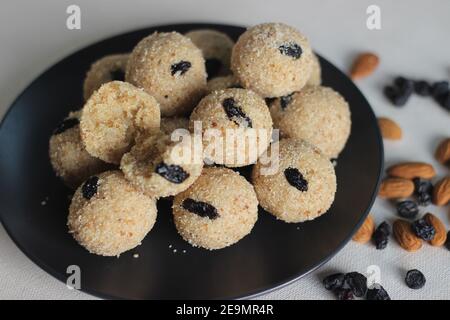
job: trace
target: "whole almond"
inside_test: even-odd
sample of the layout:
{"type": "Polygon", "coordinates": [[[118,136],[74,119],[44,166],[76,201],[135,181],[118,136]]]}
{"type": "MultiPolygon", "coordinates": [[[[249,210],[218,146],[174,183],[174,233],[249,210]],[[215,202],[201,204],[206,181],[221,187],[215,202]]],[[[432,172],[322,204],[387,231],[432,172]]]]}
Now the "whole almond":
{"type": "Polygon", "coordinates": [[[440,143],[436,151],[436,155],[435,153],[436,158],[440,163],[444,164],[448,164],[450,161],[450,138],[447,138],[440,143]]]}
{"type": "Polygon", "coordinates": [[[450,200],[450,177],[445,177],[436,184],[433,189],[433,203],[438,206],[443,206],[447,204],[450,200]]]}
{"type": "Polygon", "coordinates": [[[430,213],[427,213],[424,217],[425,220],[434,227],[435,231],[435,235],[434,237],[429,243],[434,246],[441,246],[446,242],[447,238],[447,232],[445,226],[439,218],[434,215],[430,213]]]}
{"type": "Polygon", "coordinates": [[[411,180],[400,178],[387,178],[382,181],[379,191],[378,195],[383,198],[392,199],[403,198],[408,197],[412,195],[414,191],[414,184],[411,180]]]}
{"type": "Polygon", "coordinates": [[[381,118],[378,118],[378,124],[383,138],[391,140],[400,140],[402,137],[402,130],[398,124],[394,121],[391,119],[383,117],[379,117],[381,118]]]}
{"type": "Polygon", "coordinates": [[[393,226],[393,230],[394,236],[401,247],[406,250],[412,252],[419,250],[422,246],[422,240],[416,236],[412,230],[411,225],[408,221],[398,219],[394,222],[393,226]]]}
{"type": "Polygon", "coordinates": [[[374,221],[371,215],[368,215],[362,225],[353,237],[352,240],[361,243],[367,243],[371,238],[374,231],[375,227],[374,221]]]}
{"type": "Polygon", "coordinates": [[[379,64],[379,57],[373,53],[367,52],[359,55],[354,62],[351,71],[351,78],[355,80],[366,77],[370,75],[375,71],[379,64]]]}
{"type": "Polygon", "coordinates": [[[429,179],[433,178],[436,174],[433,166],[427,163],[421,162],[405,162],[401,163],[391,166],[387,171],[388,175],[395,177],[407,179],[412,179],[417,177],[420,178],[429,179]]]}

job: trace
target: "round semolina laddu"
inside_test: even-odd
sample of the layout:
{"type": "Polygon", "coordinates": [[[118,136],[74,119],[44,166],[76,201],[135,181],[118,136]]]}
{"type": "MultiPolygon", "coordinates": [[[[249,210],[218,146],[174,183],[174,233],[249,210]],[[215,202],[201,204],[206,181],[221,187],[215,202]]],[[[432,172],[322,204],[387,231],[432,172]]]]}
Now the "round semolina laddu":
{"type": "Polygon", "coordinates": [[[111,166],[99,159],[92,156],[86,151],[81,139],[79,125],[79,118],[81,111],[76,112],[70,112],[68,116],[57,126],[50,138],[49,143],[49,155],[52,166],[57,175],[62,178],[66,185],[72,188],[76,188],[85,180],[90,176],[106,170],[111,166]]]}
{"type": "Polygon", "coordinates": [[[313,53],[312,66],[311,73],[310,77],[307,82],[306,85],[312,85],[316,86],[321,85],[322,81],[321,71],[321,67],[319,59],[317,55],[313,53]]]}
{"type": "Polygon", "coordinates": [[[162,132],[170,136],[173,132],[174,131],[178,129],[184,129],[188,130],[189,128],[189,119],[184,117],[165,117],[161,119],[160,130],[162,132]]]}
{"type": "Polygon", "coordinates": [[[231,61],[231,69],[243,87],[254,91],[263,97],[277,97],[286,95],[303,88],[309,79],[311,74],[313,62],[313,54],[308,41],[301,33],[292,27],[279,23],[265,23],[249,28],[246,32],[241,35],[233,49],[231,61]]]}
{"type": "Polygon", "coordinates": [[[161,132],[160,133],[148,136],[140,136],[136,139],[136,143],[130,151],[123,156],[120,167],[126,178],[134,185],[148,195],[156,198],[170,196],[174,195],[187,189],[200,176],[203,166],[203,160],[200,154],[195,155],[193,136],[189,134],[184,136],[181,141],[172,141],[171,137],[161,132]]]}
{"type": "Polygon", "coordinates": [[[83,85],[83,93],[85,102],[92,94],[95,91],[103,84],[112,81],[124,81],[125,75],[126,65],[130,54],[115,54],[113,55],[108,55],[98,60],[92,64],[89,70],[86,75],[83,85]]]}
{"type": "Polygon", "coordinates": [[[283,139],[271,146],[272,151],[278,149],[279,163],[274,172],[265,172],[261,169],[268,169],[259,162],[253,167],[252,180],[260,205],[267,211],[277,218],[287,222],[301,222],[314,219],[325,213],[330,207],[334,200],[336,189],[336,178],[334,168],[330,160],[326,157],[316,148],[303,140],[289,139],[283,139]]]}
{"type": "Polygon", "coordinates": [[[155,200],[138,191],[125,179],[120,171],[110,171],[88,178],[77,190],[74,195],[69,209],[68,224],[69,231],[78,243],[94,254],[106,256],[116,256],[139,245],[155,223],[157,212],[155,200]]]}
{"type": "Polygon", "coordinates": [[[343,97],[337,92],[330,88],[321,86],[307,86],[302,91],[283,97],[277,99],[272,104],[270,110],[275,127],[280,129],[281,136],[306,140],[320,149],[323,154],[330,158],[336,158],[343,149],[349,136],[351,129],[351,116],[349,106],[343,97]]]}
{"type": "Polygon", "coordinates": [[[204,168],[202,174],[189,189],[175,196],[173,204],[173,212],[175,225],[180,235],[192,245],[212,250],[227,247],[237,242],[250,233],[258,217],[258,202],[252,185],[236,172],[230,169],[217,167],[204,168]]]}
{"type": "Polygon", "coordinates": [[[206,88],[206,72],[204,59],[201,50],[196,47],[190,39],[176,32],[164,33],[155,33],[141,40],[133,50],[130,56],[127,66],[125,80],[143,89],[154,97],[160,104],[162,116],[184,115],[190,112],[203,95],[206,88]]]}
{"type": "Polygon", "coordinates": [[[222,90],[230,88],[242,88],[238,81],[237,80],[233,75],[227,75],[229,76],[225,76],[217,77],[212,79],[207,82],[207,92],[208,94],[214,91],[218,90],[222,90]]]}
{"type": "Polygon", "coordinates": [[[226,34],[217,30],[207,29],[198,29],[186,33],[185,36],[191,39],[194,44],[202,51],[205,62],[208,79],[221,75],[230,74],[230,64],[231,52],[235,42],[226,34]]]}
{"type": "Polygon", "coordinates": [[[272,121],[269,110],[264,100],[255,93],[249,90],[233,88],[224,90],[215,91],[203,98],[193,111],[190,117],[190,128],[192,132],[195,128],[195,126],[201,124],[203,138],[203,142],[205,150],[204,154],[206,159],[217,164],[223,164],[230,167],[238,167],[248,165],[256,162],[258,156],[266,150],[270,142],[272,133],[272,121]]]}
{"type": "Polygon", "coordinates": [[[154,133],[159,131],[160,121],[160,111],[158,102],[151,96],[142,90],[128,83],[118,81],[114,81],[102,85],[88,100],[83,109],[80,123],[81,135],[82,139],[87,151],[92,155],[110,163],[119,164],[123,154],[129,151],[138,132],[154,133]]]}

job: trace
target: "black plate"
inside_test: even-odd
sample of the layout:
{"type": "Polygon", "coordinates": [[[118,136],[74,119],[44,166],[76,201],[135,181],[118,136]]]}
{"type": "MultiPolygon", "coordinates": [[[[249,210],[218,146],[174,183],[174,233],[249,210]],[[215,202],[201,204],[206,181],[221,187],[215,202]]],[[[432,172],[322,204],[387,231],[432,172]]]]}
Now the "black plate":
{"type": "Polygon", "coordinates": [[[81,290],[105,298],[155,299],[184,298],[192,299],[203,298],[209,299],[250,297],[294,281],[326,262],[346,244],[365,217],[374,200],[383,164],[383,147],[373,111],[364,97],[347,76],[321,57],[323,82],[341,93],[350,102],[353,123],[351,136],[337,166],[338,189],[335,202],[328,213],[314,221],[301,224],[286,224],[261,211],[253,232],[237,244],[225,249],[212,252],[192,247],[181,239],[173,226],[169,201],[160,201],[158,218],[154,228],[139,247],[124,254],[119,258],[106,258],[90,254],[75,242],[67,232],[66,223],[69,202],[67,190],[53,172],[48,157],[48,139],[54,127],[72,109],[82,106],[82,80],[91,63],[106,54],[130,51],[139,40],[156,30],[185,32],[199,28],[214,28],[225,32],[235,39],[246,29],[234,26],[201,24],[182,24],[153,27],[128,33],[102,41],[79,51],[64,59],[39,76],[14,102],[3,120],[0,130],[0,212],[3,225],[12,239],[29,258],[53,276],[65,282],[68,275],[66,271],[69,265],[78,265],[81,269],[81,290]],[[139,259],[133,258],[133,253],[139,253],[139,259]],[[40,203],[48,198],[46,205],[40,203]]]}

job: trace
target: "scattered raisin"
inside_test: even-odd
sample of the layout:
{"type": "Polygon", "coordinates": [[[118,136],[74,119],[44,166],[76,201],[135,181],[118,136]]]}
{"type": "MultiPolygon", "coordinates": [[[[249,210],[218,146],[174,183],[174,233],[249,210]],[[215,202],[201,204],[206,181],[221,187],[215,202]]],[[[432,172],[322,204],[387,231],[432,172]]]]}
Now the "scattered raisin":
{"type": "Polygon", "coordinates": [[[110,71],[110,76],[112,81],[125,81],[125,73],[122,69],[118,69],[111,72],[110,71]]]}
{"type": "Polygon", "coordinates": [[[213,58],[209,58],[205,60],[205,65],[207,74],[207,78],[210,79],[218,75],[222,67],[222,63],[219,59],[213,58]]]}
{"type": "Polygon", "coordinates": [[[89,200],[94,196],[96,195],[97,191],[99,178],[96,176],[92,176],[86,180],[82,186],[82,194],[85,199],[89,200]]]}
{"type": "Polygon", "coordinates": [[[157,173],[167,180],[173,183],[179,184],[186,180],[189,176],[189,175],[190,174],[183,170],[183,168],[177,165],[168,165],[162,162],[157,165],[155,171],[157,173]]]}
{"type": "Polygon", "coordinates": [[[391,228],[389,224],[385,221],[384,221],[377,227],[372,237],[376,247],[376,249],[381,250],[386,248],[389,240],[389,236],[391,232],[391,228]]]}
{"type": "Polygon", "coordinates": [[[414,178],[413,180],[415,188],[415,193],[418,195],[422,193],[432,193],[433,187],[432,183],[428,180],[421,178],[414,178]]]}
{"type": "Polygon", "coordinates": [[[345,279],[344,281],[345,285],[349,287],[354,295],[357,297],[362,297],[366,294],[367,288],[367,278],[363,275],[361,273],[355,272],[350,272],[345,275],[345,279]]]}
{"type": "Polygon", "coordinates": [[[302,49],[301,48],[298,44],[292,42],[284,44],[278,47],[281,54],[289,56],[294,58],[295,59],[299,59],[302,53],[302,49]]]}
{"type": "Polygon", "coordinates": [[[79,119],[77,118],[69,118],[64,120],[63,120],[56,128],[53,133],[54,135],[62,133],[69,129],[74,127],[79,124],[79,119]]]}
{"type": "Polygon", "coordinates": [[[412,269],[407,272],[405,279],[405,281],[408,287],[412,289],[418,289],[422,288],[425,284],[426,283],[426,279],[422,272],[416,269],[412,269]]]}
{"type": "Polygon", "coordinates": [[[213,206],[205,202],[197,201],[190,198],[186,198],[182,203],[182,207],[188,211],[198,215],[202,217],[207,217],[210,219],[215,219],[219,217],[219,215],[217,209],[213,206]]]}
{"type": "Polygon", "coordinates": [[[242,122],[246,127],[251,128],[252,126],[252,122],[251,120],[242,110],[236,103],[235,99],[230,97],[223,100],[222,105],[229,119],[233,121],[237,124],[240,125],[242,122]]]}
{"type": "Polygon", "coordinates": [[[386,86],[384,90],[384,92],[387,98],[396,106],[404,106],[408,100],[411,94],[412,93],[403,93],[397,88],[390,86],[386,86]]]}
{"type": "Polygon", "coordinates": [[[399,90],[402,93],[408,92],[411,93],[414,91],[414,82],[411,80],[401,76],[394,78],[394,83],[395,85],[399,90]]]}
{"type": "Polygon", "coordinates": [[[421,80],[419,81],[415,81],[414,84],[414,92],[421,96],[429,96],[431,93],[431,87],[428,82],[421,80]]]}
{"type": "Polygon", "coordinates": [[[385,289],[379,284],[375,284],[375,285],[368,289],[366,299],[369,300],[380,300],[378,301],[387,300],[391,300],[391,299],[385,289]]]}
{"type": "Polygon", "coordinates": [[[336,290],[342,287],[344,284],[345,275],[342,273],[336,273],[328,276],[323,279],[323,284],[326,290],[336,290]]]}
{"type": "Polygon", "coordinates": [[[400,216],[408,219],[412,219],[416,217],[419,211],[417,204],[414,201],[410,200],[403,200],[405,201],[401,201],[397,202],[397,211],[400,216]]]}
{"type": "Polygon", "coordinates": [[[431,92],[432,92],[433,97],[438,98],[441,96],[442,96],[448,92],[449,90],[449,82],[447,81],[438,81],[440,82],[435,82],[432,86],[431,92]]]}
{"type": "Polygon", "coordinates": [[[338,300],[354,300],[354,294],[352,290],[350,289],[340,288],[334,291],[338,300]]]}
{"type": "Polygon", "coordinates": [[[449,111],[450,111],[450,91],[442,95],[437,98],[438,103],[445,109],[449,111]]]}
{"type": "Polygon", "coordinates": [[[284,170],[284,174],[288,183],[296,188],[301,191],[304,192],[308,191],[308,184],[307,180],[305,180],[303,176],[298,169],[290,167],[284,170]]]}
{"type": "Polygon", "coordinates": [[[171,72],[172,76],[176,75],[182,75],[186,73],[191,67],[192,66],[190,62],[188,61],[181,61],[177,63],[171,65],[171,72]]]}
{"type": "Polygon", "coordinates": [[[280,106],[282,110],[285,110],[290,103],[291,103],[292,99],[292,97],[293,93],[290,94],[285,96],[280,97],[280,106]]]}
{"type": "Polygon", "coordinates": [[[420,238],[426,241],[430,241],[430,240],[434,239],[435,233],[436,231],[433,225],[429,223],[424,219],[422,218],[423,219],[416,220],[412,225],[412,229],[415,234],[420,238]]]}
{"type": "Polygon", "coordinates": [[[432,197],[431,194],[427,193],[422,193],[418,195],[417,196],[417,201],[418,205],[422,206],[426,206],[430,205],[432,201],[432,197]]]}

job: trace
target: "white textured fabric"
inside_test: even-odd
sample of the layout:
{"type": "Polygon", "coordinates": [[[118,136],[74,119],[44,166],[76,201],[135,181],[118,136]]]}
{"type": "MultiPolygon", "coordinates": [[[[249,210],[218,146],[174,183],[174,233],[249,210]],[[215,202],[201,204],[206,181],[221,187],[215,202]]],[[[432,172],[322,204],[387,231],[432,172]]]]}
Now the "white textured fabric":
{"type": "MultiPolygon", "coordinates": [[[[2,53],[0,57],[0,115],[28,83],[46,68],[73,51],[107,36],[146,26],[176,22],[211,22],[250,25],[267,21],[281,21],[298,27],[308,35],[315,49],[343,70],[347,70],[355,54],[365,50],[376,51],[381,57],[380,67],[373,76],[357,83],[379,116],[393,117],[404,129],[404,140],[385,143],[386,165],[403,160],[428,161],[435,164],[440,177],[449,171],[437,164],[432,156],[439,139],[450,134],[450,115],[431,100],[414,96],[405,108],[394,108],[383,98],[382,87],[397,74],[432,80],[448,79],[450,50],[448,39],[450,2],[445,0],[433,1],[432,7],[428,2],[405,0],[394,1],[379,0],[375,3],[381,8],[382,30],[370,31],[366,28],[366,8],[374,2],[368,0],[284,1],[235,0],[223,1],[194,0],[189,2],[172,0],[111,2],[106,0],[76,0],[82,11],[82,30],[70,31],[65,28],[66,9],[73,1],[44,1],[4,0],[0,12],[0,36],[2,53]]],[[[450,252],[442,248],[436,248],[426,245],[418,253],[406,253],[392,239],[387,249],[378,252],[373,246],[350,243],[325,266],[293,284],[259,297],[265,299],[326,299],[334,297],[322,288],[321,281],[324,275],[336,271],[353,271],[366,272],[368,266],[375,265],[380,269],[381,281],[393,299],[450,299],[450,252]],[[411,290],[404,285],[405,271],[412,268],[420,269],[427,276],[427,285],[421,290],[411,290]]],[[[67,289],[64,285],[47,274],[27,259],[0,227],[0,299],[93,299],[90,295],[67,289]]],[[[372,211],[377,224],[384,220],[393,221],[396,217],[394,207],[378,199],[372,211]]],[[[439,209],[432,206],[426,209],[436,214],[450,227],[448,207],[439,209]]]]}

